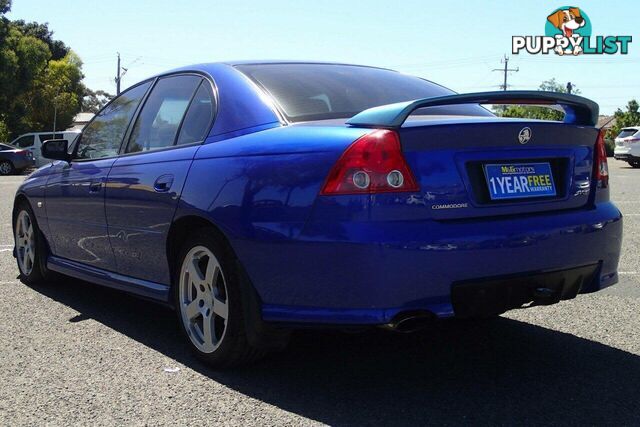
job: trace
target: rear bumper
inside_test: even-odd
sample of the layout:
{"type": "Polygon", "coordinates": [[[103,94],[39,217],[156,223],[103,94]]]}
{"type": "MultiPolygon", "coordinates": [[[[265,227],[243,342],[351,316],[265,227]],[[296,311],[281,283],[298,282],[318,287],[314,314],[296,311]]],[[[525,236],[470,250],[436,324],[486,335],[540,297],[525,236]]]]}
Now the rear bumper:
{"type": "Polygon", "coordinates": [[[628,145],[620,146],[616,145],[614,152],[614,158],[617,160],[629,161],[632,160],[640,160],[640,144],[626,144],[628,145]]]}
{"type": "Polygon", "coordinates": [[[630,161],[636,160],[634,161],[640,161],[640,156],[638,156],[628,153],[624,154],[614,154],[614,158],[617,160],[630,161]]]}
{"type": "Polygon", "coordinates": [[[17,170],[22,170],[30,167],[34,167],[35,165],[35,160],[24,157],[14,157],[12,160],[14,168],[17,170]]]}
{"type": "Polygon", "coordinates": [[[502,313],[528,304],[537,305],[547,305],[574,298],[578,293],[596,289],[599,281],[600,264],[593,264],[580,267],[550,272],[512,275],[492,278],[487,278],[453,284],[451,297],[455,315],[459,317],[483,317],[502,313]]]}
{"type": "MultiPolygon", "coordinates": [[[[298,239],[278,242],[238,241],[233,243],[263,303],[263,319],[272,322],[335,324],[384,324],[403,311],[426,310],[442,318],[462,314],[452,299],[452,289],[462,283],[473,283],[490,278],[518,277],[523,278],[566,271],[580,267],[593,266],[593,277],[580,282],[575,291],[581,293],[597,291],[617,282],[617,269],[622,239],[622,214],[612,203],[608,202],[589,210],[578,210],[487,220],[374,222],[370,221],[326,224],[326,234],[310,236],[303,233],[298,239]]],[[[559,283],[571,279],[571,273],[559,274],[559,283]]],[[[537,286],[538,281],[519,280],[537,286]]],[[[573,297],[568,290],[561,299],[573,297]]]]}

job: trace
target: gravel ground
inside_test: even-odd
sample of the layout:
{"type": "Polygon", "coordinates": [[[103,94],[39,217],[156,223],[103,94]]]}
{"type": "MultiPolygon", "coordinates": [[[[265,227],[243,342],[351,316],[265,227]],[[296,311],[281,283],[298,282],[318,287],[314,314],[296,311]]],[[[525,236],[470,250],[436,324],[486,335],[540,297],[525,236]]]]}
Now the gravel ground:
{"type": "Polygon", "coordinates": [[[377,331],[354,335],[336,332],[305,331],[296,333],[288,350],[246,369],[222,372],[214,371],[196,361],[179,338],[172,311],[108,289],[73,280],[54,286],[28,287],[17,281],[17,268],[11,254],[10,212],[12,196],[23,177],[0,177],[0,283],[3,297],[0,301],[0,425],[176,424],[281,425],[509,424],[640,425],[640,411],[637,406],[640,373],[640,172],[610,159],[612,196],[625,215],[625,238],[620,270],[621,283],[611,289],[549,307],[514,311],[492,321],[442,322],[426,331],[408,336],[377,331]]]}

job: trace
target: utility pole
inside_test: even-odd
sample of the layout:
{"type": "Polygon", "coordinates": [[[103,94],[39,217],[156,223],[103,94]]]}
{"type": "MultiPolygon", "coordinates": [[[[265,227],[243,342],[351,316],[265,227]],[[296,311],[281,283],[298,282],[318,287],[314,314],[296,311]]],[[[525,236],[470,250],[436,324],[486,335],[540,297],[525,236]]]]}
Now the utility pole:
{"type": "Polygon", "coordinates": [[[53,100],[54,108],[54,113],[53,128],[53,132],[54,136],[53,139],[55,139],[55,135],[57,122],[57,106],[60,89],[58,88],[56,92],[56,94],[53,100]]]}
{"type": "MultiPolygon", "coordinates": [[[[116,84],[116,95],[119,95],[121,90],[121,81],[123,76],[127,73],[128,69],[129,68],[121,67],[121,59],[120,54],[121,53],[117,52],[117,71],[116,76],[114,80],[116,84]]],[[[140,58],[139,56],[136,60],[131,63],[132,64],[139,60],[140,58]]]]}
{"type": "Polygon", "coordinates": [[[507,80],[508,72],[517,72],[519,71],[519,67],[518,67],[514,69],[509,69],[508,66],[509,58],[505,55],[503,60],[501,62],[505,63],[504,64],[504,68],[498,69],[494,69],[491,71],[500,71],[504,73],[504,83],[499,87],[504,91],[506,91],[508,87],[507,80]]]}
{"type": "Polygon", "coordinates": [[[116,95],[120,95],[121,72],[121,61],[120,54],[118,51],[117,56],[117,71],[115,80],[116,84],[116,95]]]}

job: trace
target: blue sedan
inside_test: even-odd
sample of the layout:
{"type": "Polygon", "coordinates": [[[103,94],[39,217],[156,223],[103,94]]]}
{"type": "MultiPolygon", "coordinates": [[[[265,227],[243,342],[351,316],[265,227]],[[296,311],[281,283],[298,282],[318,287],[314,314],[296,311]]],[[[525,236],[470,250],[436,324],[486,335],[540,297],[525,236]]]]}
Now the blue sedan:
{"type": "Polygon", "coordinates": [[[622,234],[622,215],[609,199],[608,173],[603,134],[596,128],[598,105],[582,97],[556,93],[520,91],[457,94],[434,83],[385,69],[341,64],[286,62],[238,62],[196,65],[164,73],[133,86],[111,101],[72,144],[56,139],[44,143],[42,155],[55,161],[31,174],[17,192],[13,212],[16,260],[24,283],[50,282],[65,275],[119,289],[175,307],[180,328],[197,356],[218,367],[243,363],[285,346],[291,329],[304,326],[343,327],[377,326],[411,332],[437,319],[489,317],[520,307],[554,303],[616,284],[622,234]],[[498,118],[481,104],[557,105],[565,111],[564,122],[498,118]]]}

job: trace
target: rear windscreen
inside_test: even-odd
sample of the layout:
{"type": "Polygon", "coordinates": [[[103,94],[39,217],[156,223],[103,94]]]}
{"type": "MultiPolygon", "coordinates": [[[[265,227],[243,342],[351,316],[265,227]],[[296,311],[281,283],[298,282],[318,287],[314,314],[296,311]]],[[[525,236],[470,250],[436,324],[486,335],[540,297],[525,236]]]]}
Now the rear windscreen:
{"type": "Polygon", "coordinates": [[[623,129],[617,137],[620,138],[625,138],[627,137],[632,136],[638,131],[635,129],[623,129]]]}
{"type": "MultiPolygon", "coordinates": [[[[287,118],[292,122],[327,119],[349,118],[362,111],[376,106],[418,99],[455,94],[450,90],[428,81],[389,70],[360,66],[325,64],[258,64],[238,65],[237,68],[265,90],[273,97],[287,118]]],[[[416,114],[471,115],[491,116],[487,110],[476,105],[455,105],[417,110],[416,114]]]]}

